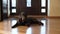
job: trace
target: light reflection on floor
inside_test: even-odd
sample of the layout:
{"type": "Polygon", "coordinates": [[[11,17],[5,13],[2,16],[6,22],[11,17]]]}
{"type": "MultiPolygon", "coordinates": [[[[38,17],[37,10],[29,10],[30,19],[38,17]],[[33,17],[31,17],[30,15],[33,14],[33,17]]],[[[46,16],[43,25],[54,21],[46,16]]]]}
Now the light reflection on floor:
{"type": "Polygon", "coordinates": [[[44,26],[41,26],[41,34],[46,34],[46,20],[41,20],[42,23],[44,23],[44,26]]]}
{"type": "Polygon", "coordinates": [[[30,27],[26,30],[26,34],[32,34],[32,28],[30,27]]]}
{"type": "MultiPolygon", "coordinates": [[[[12,29],[12,30],[11,34],[18,34],[18,28],[16,28],[12,29]]],[[[11,20],[12,24],[13,27],[17,22],[17,20],[13,19],[15,20],[11,20]]]]}
{"type": "MultiPolygon", "coordinates": [[[[44,23],[44,25],[40,27],[40,32],[38,33],[42,34],[46,34],[46,19],[45,21],[44,19],[40,21],[43,23],[44,23]]],[[[26,31],[26,34],[32,34],[32,30],[33,28],[32,27],[28,27],[26,31]]],[[[12,28],[12,34],[18,34],[18,30],[20,30],[18,28],[14,28],[13,30],[12,28]]],[[[16,25],[17,20],[12,20],[12,27],[15,23],[16,25]]],[[[33,27],[34,27],[34,26],[33,25],[33,27]]]]}
{"type": "Polygon", "coordinates": [[[17,20],[12,20],[11,23],[12,21],[12,26],[16,24],[17,22],[17,20]]]}
{"type": "Polygon", "coordinates": [[[11,34],[18,34],[18,28],[16,28],[12,29],[12,30],[11,34]]]}

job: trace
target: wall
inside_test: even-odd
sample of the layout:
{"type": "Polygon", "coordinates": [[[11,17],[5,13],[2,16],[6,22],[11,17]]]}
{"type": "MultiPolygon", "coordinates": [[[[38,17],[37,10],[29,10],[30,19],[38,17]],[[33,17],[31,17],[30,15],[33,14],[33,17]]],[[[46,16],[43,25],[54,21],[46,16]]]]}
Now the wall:
{"type": "Polygon", "coordinates": [[[0,21],[1,19],[1,0],[0,2],[0,21]]]}
{"type": "Polygon", "coordinates": [[[60,16],[60,0],[50,0],[50,9],[49,16],[60,16]]]}

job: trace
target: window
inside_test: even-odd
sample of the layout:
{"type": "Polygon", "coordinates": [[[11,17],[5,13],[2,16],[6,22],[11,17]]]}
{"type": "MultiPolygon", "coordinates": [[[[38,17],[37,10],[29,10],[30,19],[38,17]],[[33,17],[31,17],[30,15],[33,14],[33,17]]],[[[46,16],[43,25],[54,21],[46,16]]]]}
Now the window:
{"type": "Polygon", "coordinates": [[[16,7],[16,0],[12,0],[12,7],[16,7]]]}
{"type": "Polygon", "coordinates": [[[46,9],[41,9],[41,13],[45,13],[46,11],[46,9]]]}
{"type": "Polygon", "coordinates": [[[42,14],[46,14],[47,16],[47,0],[41,0],[41,12],[42,14]]]}
{"type": "Polygon", "coordinates": [[[31,7],[31,0],[27,0],[27,7],[31,7]]]}
{"type": "Polygon", "coordinates": [[[16,0],[11,0],[11,9],[12,13],[16,13],[16,0]]]}
{"type": "Polygon", "coordinates": [[[16,9],[12,9],[12,13],[16,13],[16,9]]]}
{"type": "Polygon", "coordinates": [[[41,7],[46,7],[46,0],[41,0],[41,7]]]}
{"type": "Polygon", "coordinates": [[[7,0],[2,0],[3,8],[3,13],[7,13],[7,0]]]}

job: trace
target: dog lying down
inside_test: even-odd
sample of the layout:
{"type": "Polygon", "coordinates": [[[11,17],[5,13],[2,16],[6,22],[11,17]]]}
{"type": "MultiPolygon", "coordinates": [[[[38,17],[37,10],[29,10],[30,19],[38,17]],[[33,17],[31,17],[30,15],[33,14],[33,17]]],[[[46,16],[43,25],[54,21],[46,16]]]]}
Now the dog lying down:
{"type": "Polygon", "coordinates": [[[20,26],[30,26],[34,24],[43,25],[43,23],[34,18],[29,18],[23,20],[23,22],[21,17],[18,22],[17,20],[17,23],[13,26],[11,27],[14,28],[20,26]]]}
{"type": "Polygon", "coordinates": [[[15,25],[11,27],[14,28],[18,26],[29,26],[33,24],[36,24],[43,25],[43,23],[39,21],[35,18],[33,18],[27,17],[27,14],[23,12],[22,12],[20,16],[22,18],[19,18],[19,19],[15,25]]]}

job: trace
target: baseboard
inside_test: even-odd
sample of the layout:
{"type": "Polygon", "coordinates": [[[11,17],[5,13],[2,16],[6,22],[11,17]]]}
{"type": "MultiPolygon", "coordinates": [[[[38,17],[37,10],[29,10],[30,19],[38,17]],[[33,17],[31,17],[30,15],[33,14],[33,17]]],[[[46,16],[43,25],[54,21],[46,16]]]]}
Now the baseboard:
{"type": "Polygon", "coordinates": [[[40,18],[60,18],[60,16],[51,16],[39,15],[30,15],[27,17],[31,17],[40,18]]]}
{"type": "MultiPolygon", "coordinates": [[[[39,15],[28,15],[28,17],[39,18],[60,18],[60,16],[51,16],[39,15]]],[[[16,18],[19,18],[19,16],[14,16],[16,18]]],[[[9,16],[9,17],[13,17],[13,16],[9,16]]]]}
{"type": "Polygon", "coordinates": [[[60,16],[46,16],[46,18],[60,18],[60,16]]]}
{"type": "Polygon", "coordinates": [[[43,18],[47,16],[43,15],[29,15],[28,17],[39,18],[43,18]]]}

